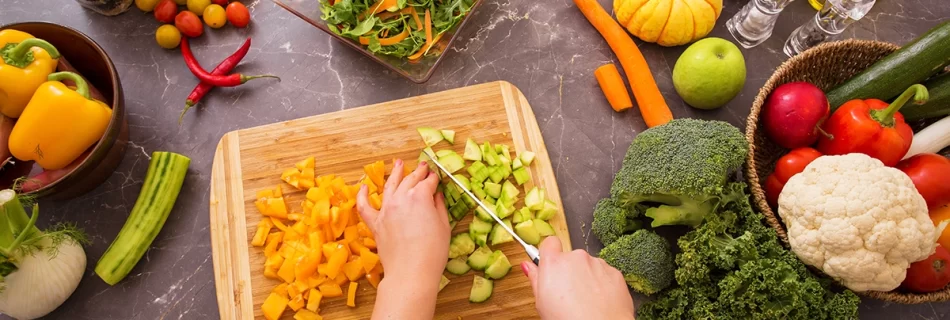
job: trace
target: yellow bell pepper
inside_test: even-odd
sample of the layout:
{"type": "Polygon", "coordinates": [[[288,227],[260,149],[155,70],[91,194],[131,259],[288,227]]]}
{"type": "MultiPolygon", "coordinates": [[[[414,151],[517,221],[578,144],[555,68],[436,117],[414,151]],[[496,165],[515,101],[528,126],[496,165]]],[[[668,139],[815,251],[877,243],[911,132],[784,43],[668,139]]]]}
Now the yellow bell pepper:
{"type": "Polygon", "coordinates": [[[56,70],[60,55],[56,48],[44,40],[38,39],[27,33],[10,29],[0,31],[0,81],[0,113],[11,118],[18,118],[39,86],[47,81],[47,77],[56,70]]]}
{"type": "Polygon", "coordinates": [[[112,110],[102,102],[89,98],[89,87],[83,78],[77,74],[69,72],[50,73],[47,82],[41,84],[13,128],[9,138],[9,149],[13,156],[24,161],[33,160],[43,168],[47,170],[61,169],[75,160],[102,137],[112,117],[112,110]],[[66,79],[75,81],[77,89],[73,91],[60,81],[66,79]]]}
{"type": "Polygon", "coordinates": [[[266,320],[276,320],[281,318],[281,316],[286,309],[290,300],[276,293],[272,292],[265,300],[261,306],[262,312],[266,320]]]}

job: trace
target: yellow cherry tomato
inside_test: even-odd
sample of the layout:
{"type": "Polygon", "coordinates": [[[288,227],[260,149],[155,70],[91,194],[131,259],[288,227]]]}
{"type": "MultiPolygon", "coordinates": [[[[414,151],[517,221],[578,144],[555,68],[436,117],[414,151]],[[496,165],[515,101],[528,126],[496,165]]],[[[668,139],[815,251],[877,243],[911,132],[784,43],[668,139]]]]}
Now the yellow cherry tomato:
{"type": "Polygon", "coordinates": [[[194,13],[199,16],[201,16],[206,8],[211,4],[211,0],[187,0],[187,6],[188,10],[194,13]]]}
{"type": "Polygon", "coordinates": [[[179,30],[173,25],[169,24],[165,24],[158,28],[156,32],[156,40],[159,45],[163,48],[168,49],[173,49],[179,46],[182,36],[179,30]]]}
{"type": "Polygon", "coordinates": [[[226,13],[225,9],[221,5],[213,4],[204,9],[203,15],[203,19],[205,23],[210,27],[215,29],[224,26],[227,22],[226,13]]]}
{"type": "Polygon", "coordinates": [[[153,11],[159,0],[135,0],[134,2],[137,8],[144,12],[149,12],[153,11]]]}

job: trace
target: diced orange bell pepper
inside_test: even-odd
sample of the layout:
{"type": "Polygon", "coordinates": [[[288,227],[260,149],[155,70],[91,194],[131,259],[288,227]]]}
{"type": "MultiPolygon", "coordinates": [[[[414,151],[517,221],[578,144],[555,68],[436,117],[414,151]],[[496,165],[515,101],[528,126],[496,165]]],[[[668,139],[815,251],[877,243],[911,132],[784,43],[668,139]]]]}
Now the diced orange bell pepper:
{"type": "Polygon", "coordinates": [[[316,201],[311,213],[312,219],[319,225],[325,225],[329,224],[331,220],[329,199],[321,199],[316,201]]]}
{"type": "Polygon", "coordinates": [[[278,276],[283,280],[288,283],[292,283],[295,278],[295,268],[297,264],[296,260],[292,258],[286,258],[277,273],[278,276]]]}
{"type": "Polygon", "coordinates": [[[307,233],[308,227],[305,222],[301,220],[302,221],[297,221],[292,227],[293,230],[297,233],[301,235],[303,235],[307,233]]]}
{"type": "Polygon", "coordinates": [[[261,190],[256,191],[256,197],[258,200],[264,198],[268,198],[277,197],[277,195],[275,195],[275,190],[273,189],[265,189],[261,190]]]}
{"type": "Polygon", "coordinates": [[[371,251],[367,248],[363,248],[360,253],[362,264],[362,266],[366,272],[370,272],[375,268],[379,261],[379,256],[371,251]]]}
{"type": "Polygon", "coordinates": [[[300,260],[295,268],[295,278],[299,280],[308,278],[314,274],[320,262],[322,257],[320,253],[312,250],[306,254],[305,258],[300,260]]]}
{"type": "Polygon", "coordinates": [[[297,184],[299,189],[304,190],[311,188],[315,186],[314,173],[314,169],[310,168],[311,169],[306,169],[302,171],[298,178],[297,184]]]}
{"type": "Polygon", "coordinates": [[[344,229],[344,231],[343,236],[345,240],[347,240],[351,242],[358,240],[359,236],[357,228],[354,226],[349,226],[344,229]]]}
{"type": "Polygon", "coordinates": [[[375,240],[372,238],[363,238],[363,244],[368,248],[372,249],[376,249],[377,248],[375,240]]]}
{"type": "Polygon", "coordinates": [[[352,307],[356,307],[355,302],[356,292],[357,294],[358,283],[356,282],[350,282],[347,295],[347,306],[352,307]]]}
{"type": "Polygon", "coordinates": [[[275,320],[279,319],[282,315],[288,304],[290,300],[285,297],[283,297],[276,293],[271,293],[265,300],[261,307],[262,312],[266,320],[275,320]]]}
{"type": "Polygon", "coordinates": [[[316,286],[310,286],[306,280],[306,278],[302,279],[296,279],[294,283],[289,285],[294,287],[303,294],[306,299],[307,293],[307,291],[316,286]]]}
{"type": "Polygon", "coordinates": [[[300,175],[300,171],[294,168],[287,168],[281,175],[281,179],[290,185],[300,189],[299,181],[300,175]]]}
{"type": "Polygon", "coordinates": [[[372,181],[369,177],[365,177],[358,183],[361,185],[366,185],[369,193],[374,193],[378,191],[380,187],[377,187],[372,181]]]}
{"type": "Polygon", "coordinates": [[[309,294],[308,303],[307,301],[306,309],[314,312],[318,312],[320,303],[322,299],[322,293],[317,289],[310,289],[309,294]]]}
{"type": "Polygon", "coordinates": [[[328,263],[326,275],[330,278],[336,278],[340,273],[344,264],[346,263],[347,258],[349,255],[349,250],[334,250],[328,261],[328,263]]]}
{"type": "Polygon", "coordinates": [[[351,254],[355,255],[359,255],[362,250],[366,248],[361,240],[357,240],[355,241],[349,241],[348,243],[351,254]]]}
{"type": "Polygon", "coordinates": [[[273,224],[270,219],[266,218],[261,220],[258,224],[257,229],[251,243],[253,247],[254,246],[263,246],[268,235],[270,231],[273,226],[273,224]]]}
{"type": "Polygon", "coordinates": [[[328,283],[321,284],[318,288],[324,298],[328,298],[339,297],[343,295],[342,290],[339,285],[333,282],[326,282],[328,283]]]}
{"type": "Polygon", "coordinates": [[[280,267],[285,259],[281,256],[276,254],[267,258],[266,262],[265,260],[264,273],[265,277],[273,279],[278,279],[277,272],[280,267]]]}
{"type": "Polygon", "coordinates": [[[334,242],[329,242],[322,245],[322,253],[328,262],[333,253],[337,250],[338,246],[338,243],[334,242]]]}
{"type": "Polygon", "coordinates": [[[323,317],[316,313],[306,309],[302,309],[298,311],[297,311],[294,316],[294,320],[321,320],[324,318],[323,317]]]}
{"type": "Polygon", "coordinates": [[[379,263],[378,262],[371,272],[377,272],[381,274],[385,273],[384,272],[383,264],[379,263]]]}
{"type": "Polygon", "coordinates": [[[377,209],[375,210],[380,210],[382,203],[382,198],[379,194],[375,193],[371,193],[369,197],[369,201],[373,208],[377,209]]]}
{"type": "Polygon", "coordinates": [[[266,199],[265,209],[261,211],[262,214],[267,216],[286,219],[288,213],[286,204],[283,197],[277,198],[270,198],[266,199]]]}
{"type": "Polygon", "coordinates": [[[292,284],[288,283],[287,289],[287,293],[289,297],[293,300],[293,298],[302,295],[302,291],[298,288],[292,284]]]}
{"type": "Polygon", "coordinates": [[[303,217],[304,217],[302,213],[297,212],[293,212],[288,214],[287,219],[293,221],[302,221],[303,217]]]}
{"type": "Polygon", "coordinates": [[[364,166],[364,172],[376,186],[380,187],[385,184],[385,165],[383,161],[378,161],[364,166]]]}
{"type": "Polygon", "coordinates": [[[358,193],[360,188],[360,184],[355,184],[353,185],[347,186],[342,190],[348,201],[349,200],[356,199],[358,193]]]}
{"type": "Polygon", "coordinates": [[[286,232],[288,228],[280,219],[271,217],[273,218],[269,218],[272,220],[272,223],[278,230],[286,232]]]}
{"type": "Polygon", "coordinates": [[[367,280],[374,288],[378,288],[378,286],[382,279],[382,277],[381,273],[375,272],[370,272],[365,275],[365,277],[367,280]]]}
{"type": "Polygon", "coordinates": [[[365,237],[371,237],[373,236],[371,231],[365,223],[366,222],[359,222],[361,223],[357,224],[357,229],[360,236],[365,237]]]}
{"type": "Polygon", "coordinates": [[[265,256],[269,257],[274,254],[277,250],[279,245],[282,241],[284,233],[282,232],[275,232],[268,235],[264,251],[265,256]]]}
{"type": "Polygon", "coordinates": [[[346,263],[343,268],[343,272],[350,281],[357,281],[366,274],[363,268],[363,264],[360,258],[355,259],[346,263]]]}
{"type": "Polygon", "coordinates": [[[335,239],[340,237],[345,229],[350,214],[341,214],[339,207],[331,207],[331,229],[333,233],[333,238],[335,239]]]}
{"type": "Polygon", "coordinates": [[[327,279],[325,275],[318,272],[307,279],[308,285],[309,287],[314,288],[318,286],[324,282],[327,279]]]}
{"type": "Polygon", "coordinates": [[[288,289],[289,284],[285,283],[281,283],[272,290],[273,293],[276,293],[283,297],[288,298],[289,298],[288,289]]]}
{"type": "Polygon", "coordinates": [[[340,272],[340,273],[336,278],[332,279],[333,282],[342,287],[344,285],[349,281],[345,274],[342,272],[340,272]]]}
{"type": "Polygon", "coordinates": [[[322,188],[318,187],[311,187],[313,188],[309,188],[306,194],[305,198],[309,201],[315,203],[322,199],[328,199],[328,195],[324,193],[322,188]]]}
{"type": "Polygon", "coordinates": [[[303,170],[309,168],[315,168],[315,158],[314,156],[310,156],[296,163],[295,166],[298,170],[303,170]]]}
{"type": "Polygon", "coordinates": [[[266,278],[278,280],[280,279],[278,275],[277,276],[277,271],[276,269],[266,268],[264,270],[264,277],[266,278]]]}
{"type": "Polygon", "coordinates": [[[330,181],[330,183],[331,189],[336,193],[342,193],[342,191],[345,186],[345,180],[341,177],[337,177],[330,181]]]}
{"type": "Polygon", "coordinates": [[[327,273],[327,267],[328,267],[327,263],[321,263],[323,264],[319,264],[317,268],[317,273],[320,275],[325,277],[327,273]]]}
{"type": "Polygon", "coordinates": [[[305,302],[303,298],[302,294],[298,294],[293,298],[289,301],[288,305],[292,310],[296,311],[300,310],[305,306],[305,302]]]}
{"type": "Polygon", "coordinates": [[[329,175],[323,175],[316,178],[317,186],[320,187],[329,187],[331,183],[332,180],[335,179],[335,175],[331,174],[327,174],[329,175]]]}

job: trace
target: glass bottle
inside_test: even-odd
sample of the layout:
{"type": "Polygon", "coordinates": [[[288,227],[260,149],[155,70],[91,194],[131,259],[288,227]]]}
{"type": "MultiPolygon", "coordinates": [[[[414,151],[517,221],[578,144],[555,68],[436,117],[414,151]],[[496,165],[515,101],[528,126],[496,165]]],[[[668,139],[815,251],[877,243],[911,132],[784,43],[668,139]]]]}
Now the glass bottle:
{"type": "Polygon", "coordinates": [[[808,0],[808,2],[812,8],[813,8],[817,11],[820,11],[822,8],[825,1],[826,0],[808,0]]]}
{"type": "Polygon", "coordinates": [[[739,44],[746,48],[752,48],[762,43],[770,37],[779,14],[792,0],[751,0],[739,11],[725,23],[729,31],[739,44]]]}
{"type": "Polygon", "coordinates": [[[790,57],[794,56],[816,45],[828,40],[844,31],[849,25],[865,16],[872,8],[876,0],[826,0],[821,10],[810,20],[792,32],[785,44],[783,51],[790,57]]]}

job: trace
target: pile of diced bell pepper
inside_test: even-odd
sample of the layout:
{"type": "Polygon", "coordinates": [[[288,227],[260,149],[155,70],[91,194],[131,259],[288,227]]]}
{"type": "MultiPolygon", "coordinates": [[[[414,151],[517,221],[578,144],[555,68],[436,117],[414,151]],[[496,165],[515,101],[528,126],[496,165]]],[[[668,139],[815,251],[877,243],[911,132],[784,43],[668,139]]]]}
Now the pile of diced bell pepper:
{"type": "Polygon", "coordinates": [[[376,243],[370,230],[360,217],[355,207],[357,193],[362,185],[367,185],[370,193],[369,199],[372,206],[379,209],[382,203],[381,188],[384,184],[386,171],[383,160],[364,166],[365,177],[359,182],[348,186],[343,178],[332,175],[315,176],[315,157],[309,157],[281,174],[281,180],[300,190],[306,190],[306,197],[299,212],[289,211],[281,187],[258,191],[255,203],[263,218],[259,223],[251,244],[262,248],[265,256],[264,277],[282,281],[269,295],[260,307],[265,319],[279,319],[288,307],[295,312],[294,319],[301,320],[323,319],[318,313],[321,301],[325,298],[343,297],[342,286],[347,285],[346,304],[354,308],[359,279],[365,279],[376,288],[383,276],[383,267],[376,252],[376,243]]]}

